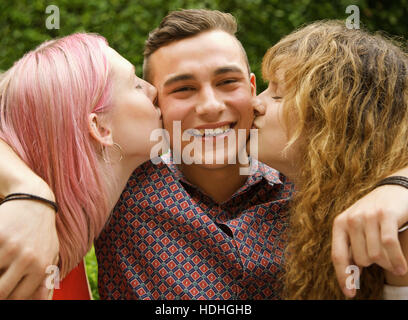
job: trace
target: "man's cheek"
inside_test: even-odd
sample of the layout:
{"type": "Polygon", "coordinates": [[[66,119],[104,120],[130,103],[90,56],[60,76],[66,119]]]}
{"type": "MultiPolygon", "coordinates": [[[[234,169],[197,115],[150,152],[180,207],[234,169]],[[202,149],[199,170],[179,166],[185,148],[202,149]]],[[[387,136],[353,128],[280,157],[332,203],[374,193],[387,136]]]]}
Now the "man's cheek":
{"type": "Polygon", "coordinates": [[[241,113],[241,117],[242,127],[247,128],[251,128],[254,118],[254,113],[252,112],[252,108],[251,110],[246,110],[246,112],[241,113]]]}
{"type": "Polygon", "coordinates": [[[162,116],[164,129],[165,129],[169,132],[173,130],[173,124],[176,120],[171,113],[164,111],[164,113],[162,108],[162,116]]]}

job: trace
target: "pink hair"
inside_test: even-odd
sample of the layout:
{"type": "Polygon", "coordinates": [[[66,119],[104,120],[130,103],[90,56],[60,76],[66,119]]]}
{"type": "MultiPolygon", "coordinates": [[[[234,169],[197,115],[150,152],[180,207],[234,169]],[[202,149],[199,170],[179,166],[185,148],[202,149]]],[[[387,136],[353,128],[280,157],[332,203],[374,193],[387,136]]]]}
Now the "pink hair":
{"type": "Polygon", "coordinates": [[[47,182],[54,192],[60,209],[56,221],[60,244],[60,261],[61,273],[64,277],[71,269],[77,265],[91,247],[94,239],[99,235],[108,215],[106,191],[99,160],[100,148],[91,138],[88,127],[88,115],[92,112],[104,112],[111,107],[111,88],[109,73],[109,66],[106,56],[107,42],[102,36],[92,34],[78,33],[55,40],[47,41],[34,50],[26,54],[3,75],[0,84],[0,137],[8,143],[34,172],[47,182]]]}

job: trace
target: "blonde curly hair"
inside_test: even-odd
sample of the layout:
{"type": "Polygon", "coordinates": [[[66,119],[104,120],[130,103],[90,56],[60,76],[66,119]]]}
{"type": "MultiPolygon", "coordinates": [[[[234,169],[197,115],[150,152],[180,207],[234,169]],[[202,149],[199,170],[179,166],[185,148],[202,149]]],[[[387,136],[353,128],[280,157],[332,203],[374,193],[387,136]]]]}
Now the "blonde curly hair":
{"type": "MultiPolygon", "coordinates": [[[[342,299],[344,296],[337,282],[334,268],[331,261],[331,245],[332,225],[335,217],[372,189],[377,182],[401,168],[408,166],[408,56],[397,42],[378,34],[374,35],[362,30],[349,30],[342,21],[319,21],[302,28],[285,37],[268,51],[263,60],[262,70],[265,80],[275,81],[277,69],[283,69],[286,89],[283,110],[284,120],[290,128],[290,118],[296,117],[297,125],[288,130],[289,146],[295,143],[299,145],[300,170],[297,179],[298,192],[294,199],[291,210],[289,242],[286,251],[285,298],[293,299],[342,299]]],[[[356,298],[367,299],[381,299],[384,280],[383,271],[376,265],[363,270],[356,298]]]]}

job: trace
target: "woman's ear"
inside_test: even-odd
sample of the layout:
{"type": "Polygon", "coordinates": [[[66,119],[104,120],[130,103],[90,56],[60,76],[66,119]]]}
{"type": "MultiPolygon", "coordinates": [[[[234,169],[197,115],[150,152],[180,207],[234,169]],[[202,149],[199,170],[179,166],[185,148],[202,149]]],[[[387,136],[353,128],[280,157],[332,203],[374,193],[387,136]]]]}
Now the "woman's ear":
{"type": "Polygon", "coordinates": [[[97,142],[104,146],[112,146],[113,144],[112,132],[108,126],[104,125],[104,121],[101,121],[101,117],[99,116],[95,113],[91,113],[88,117],[88,128],[91,135],[97,142]]]}

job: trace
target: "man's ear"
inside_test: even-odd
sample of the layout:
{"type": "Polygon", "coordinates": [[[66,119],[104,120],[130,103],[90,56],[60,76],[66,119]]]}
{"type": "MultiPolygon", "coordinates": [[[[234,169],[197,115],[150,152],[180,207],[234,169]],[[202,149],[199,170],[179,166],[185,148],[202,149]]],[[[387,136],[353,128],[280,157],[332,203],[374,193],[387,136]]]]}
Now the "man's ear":
{"type": "Polygon", "coordinates": [[[95,113],[91,113],[88,117],[88,128],[91,135],[97,142],[104,146],[112,146],[113,144],[112,132],[111,129],[103,124],[103,121],[101,121],[101,117],[99,116],[95,113]]]}
{"type": "Polygon", "coordinates": [[[256,96],[257,92],[256,94],[256,77],[254,73],[251,73],[250,76],[251,92],[252,96],[256,96]]]}

